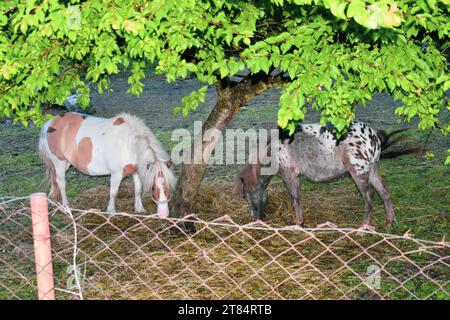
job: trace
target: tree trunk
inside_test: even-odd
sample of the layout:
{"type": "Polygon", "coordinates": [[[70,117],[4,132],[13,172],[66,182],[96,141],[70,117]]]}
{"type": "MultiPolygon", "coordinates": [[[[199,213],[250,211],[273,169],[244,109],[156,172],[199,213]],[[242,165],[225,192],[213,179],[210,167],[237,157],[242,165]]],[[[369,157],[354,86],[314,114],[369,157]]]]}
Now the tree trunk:
{"type": "MultiPolygon", "coordinates": [[[[248,102],[255,96],[272,87],[281,83],[282,79],[281,77],[272,78],[265,75],[258,75],[244,81],[237,83],[233,83],[226,79],[218,81],[216,85],[218,96],[217,102],[202,128],[202,137],[206,130],[214,128],[223,131],[239,110],[241,106],[248,102]]],[[[181,174],[178,180],[173,199],[170,202],[170,216],[178,218],[195,212],[195,208],[196,200],[202,179],[206,169],[208,159],[203,158],[200,164],[183,164],[181,174]]],[[[207,147],[212,150],[217,143],[217,139],[210,141],[203,142],[202,138],[202,152],[207,147]]],[[[194,147],[192,144],[191,161],[193,162],[194,152],[194,147]]],[[[192,230],[193,226],[187,226],[187,228],[192,230]]]]}

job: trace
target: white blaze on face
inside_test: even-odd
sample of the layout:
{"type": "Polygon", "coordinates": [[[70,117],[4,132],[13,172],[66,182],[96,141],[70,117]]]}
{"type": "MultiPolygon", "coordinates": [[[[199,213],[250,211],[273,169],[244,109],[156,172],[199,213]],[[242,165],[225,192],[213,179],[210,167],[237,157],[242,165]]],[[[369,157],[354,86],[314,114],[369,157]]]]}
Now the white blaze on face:
{"type": "Polygon", "coordinates": [[[166,218],[169,216],[168,199],[164,191],[164,179],[161,177],[157,177],[155,186],[159,191],[159,199],[155,199],[158,201],[157,204],[157,211],[158,215],[162,218],[166,218]]]}

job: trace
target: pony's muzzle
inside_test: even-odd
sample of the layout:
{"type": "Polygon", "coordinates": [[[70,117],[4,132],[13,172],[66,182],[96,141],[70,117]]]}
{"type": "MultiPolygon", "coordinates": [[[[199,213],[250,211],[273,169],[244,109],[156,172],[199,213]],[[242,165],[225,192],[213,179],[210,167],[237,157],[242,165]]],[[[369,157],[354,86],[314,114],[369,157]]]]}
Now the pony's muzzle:
{"type": "Polygon", "coordinates": [[[160,218],[165,218],[169,217],[169,210],[168,203],[170,199],[164,200],[156,200],[153,196],[152,199],[157,205],[157,214],[158,214],[160,218]]]}

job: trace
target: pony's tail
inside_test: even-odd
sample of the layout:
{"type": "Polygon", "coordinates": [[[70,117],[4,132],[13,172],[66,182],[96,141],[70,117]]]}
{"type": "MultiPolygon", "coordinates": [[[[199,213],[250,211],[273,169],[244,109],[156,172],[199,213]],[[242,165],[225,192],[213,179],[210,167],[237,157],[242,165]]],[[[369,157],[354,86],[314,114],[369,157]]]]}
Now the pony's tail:
{"type": "Polygon", "coordinates": [[[410,147],[412,148],[407,148],[400,150],[393,151],[387,152],[382,152],[380,156],[380,158],[385,159],[390,158],[394,158],[405,155],[416,154],[422,154],[429,150],[423,147],[410,147]]]}
{"type": "Polygon", "coordinates": [[[407,131],[411,130],[411,128],[402,128],[389,132],[388,134],[385,130],[381,130],[377,131],[378,138],[380,139],[381,143],[381,150],[383,151],[393,145],[399,142],[400,141],[405,140],[408,138],[404,136],[398,136],[398,134],[407,131]]]}
{"type": "Polygon", "coordinates": [[[377,134],[381,142],[381,153],[380,158],[384,159],[389,158],[393,158],[405,155],[414,154],[422,154],[429,150],[422,147],[411,147],[399,150],[390,151],[385,153],[385,150],[393,145],[397,144],[398,142],[403,141],[409,139],[406,136],[398,135],[399,134],[406,131],[411,130],[411,128],[403,128],[392,131],[388,133],[383,130],[378,130],[377,134]]]}
{"type": "Polygon", "coordinates": [[[50,157],[48,148],[46,144],[46,126],[44,125],[41,130],[40,134],[39,147],[39,155],[45,166],[45,170],[46,172],[45,177],[45,181],[51,181],[51,188],[49,198],[57,202],[61,201],[62,197],[61,192],[56,181],[56,172],[55,167],[50,157]]]}

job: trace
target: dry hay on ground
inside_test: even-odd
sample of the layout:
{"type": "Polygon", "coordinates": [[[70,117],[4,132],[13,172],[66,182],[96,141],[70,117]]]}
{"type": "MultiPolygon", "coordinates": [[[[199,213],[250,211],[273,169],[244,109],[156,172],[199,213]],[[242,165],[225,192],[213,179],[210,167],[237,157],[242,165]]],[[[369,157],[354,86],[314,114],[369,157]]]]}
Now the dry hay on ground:
{"type": "MultiPolygon", "coordinates": [[[[327,188],[321,191],[306,191],[302,193],[302,204],[304,208],[305,225],[311,228],[328,221],[340,227],[358,227],[362,218],[364,206],[360,196],[355,187],[352,185],[347,188],[341,188],[337,190],[331,190],[327,188]]],[[[225,215],[229,216],[240,225],[251,222],[249,207],[246,201],[233,195],[231,191],[231,185],[215,183],[216,184],[203,184],[199,193],[195,212],[201,219],[209,221],[225,215]]],[[[288,194],[284,188],[275,183],[274,187],[269,187],[269,200],[264,221],[271,225],[280,226],[293,225],[295,221],[295,212],[288,194]]],[[[94,208],[104,212],[106,208],[109,196],[109,186],[100,186],[86,191],[70,201],[72,207],[79,209],[90,209],[94,208]]],[[[123,182],[119,190],[116,206],[118,211],[133,213],[134,209],[134,188],[133,183],[130,179],[123,182]]],[[[381,204],[374,207],[374,223],[380,225],[384,223],[384,212],[381,204]]],[[[150,197],[146,196],[143,200],[144,206],[149,213],[156,213],[156,207],[150,197]]]]}

